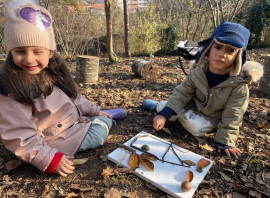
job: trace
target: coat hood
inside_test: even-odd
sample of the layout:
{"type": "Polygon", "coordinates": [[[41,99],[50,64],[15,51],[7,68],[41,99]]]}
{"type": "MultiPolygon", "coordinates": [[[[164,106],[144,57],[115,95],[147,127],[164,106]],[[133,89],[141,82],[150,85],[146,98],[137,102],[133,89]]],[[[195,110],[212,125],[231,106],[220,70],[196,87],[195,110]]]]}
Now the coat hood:
{"type": "MultiPolygon", "coordinates": [[[[262,77],[264,73],[264,66],[261,64],[257,62],[253,61],[246,61],[241,68],[241,70],[239,76],[243,78],[244,79],[249,79],[250,83],[253,82],[258,82],[262,77]]],[[[197,66],[195,60],[191,60],[193,61],[190,61],[188,67],[190,72],[192,70],[197,66]]]]}

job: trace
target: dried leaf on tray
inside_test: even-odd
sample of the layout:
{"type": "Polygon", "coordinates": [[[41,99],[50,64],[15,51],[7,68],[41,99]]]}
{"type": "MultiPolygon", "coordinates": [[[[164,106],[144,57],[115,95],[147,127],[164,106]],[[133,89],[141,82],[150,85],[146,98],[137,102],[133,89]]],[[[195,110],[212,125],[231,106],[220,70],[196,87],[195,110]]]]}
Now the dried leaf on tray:
{"type": "Polygon", "coordinates": [[[190,166],[195,166],[196,164],[190,160],[182,160],[182,162],[190,166]]]}
{"type": "Polygon", "coordinates": [[[139,155],[140,159],[146,159],[154,161],[158,160],[157,159],[155,156],[149,153],[142,153],[141,155],[140,153],[140,157],[139,155]]]}
{"type": "Polygon", "coordinates": [[[187,176],[187,180],[188,182],[192,182],[194,175],[192,171],[188,170],[187,176]]]}
{"type": "Polygon", "coordinates": [[[210,165],[210,161],[203,158],[202,159],[201,158],[197,164],[197,168],[196,171],[200,173],[204,172],[203,171],[203,168],[208,167],[206,166],[210,165]]]}
{"type": "Polygon", "coordinates": [[[141,159],[140,157],[140,162],[148,169],[146,170],[153,171],[154,169],[154,165],[150,160],[146,159],[141,159]]]}
{"type": "Polygon", "coordinates": [[[140,162],[139,155],[137,154],[131,154],[129,158],[128,163],[131,168],[137,168],[138,167],[140,162]]]}

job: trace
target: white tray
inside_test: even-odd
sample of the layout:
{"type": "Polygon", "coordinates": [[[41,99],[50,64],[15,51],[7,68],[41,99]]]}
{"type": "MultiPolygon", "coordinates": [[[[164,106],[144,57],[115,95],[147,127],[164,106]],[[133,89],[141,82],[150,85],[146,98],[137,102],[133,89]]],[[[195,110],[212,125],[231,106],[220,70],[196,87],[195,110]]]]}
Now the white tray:
{"type": "MultiPolygon", "coordinates": [[[[173,144],[172,145],[175,151],[181,160],[190,160],[197,164],[198,161],[202,158],[206,159],[210,161],[210,165],[208,167],[204,168],[202,173],[198,173],[196,170],[196,166],[187,167],[175,165],[157,160],[158,161],[152,161],[154,164],[154,171],[148,171],[141,163],[134,174],[155,186],[165,192],[174,197],[179,197],[188,198],[192,196],[213,164],[213,161],[173,144]],[[192,171],[194,175],[193,181],[191,183],[192,187],[190,191],[184,193],[181,189],[181,183],[185,181],[188,170],[192,171]]],[[[124,144],[130,147],[130,143],[137,137],[140,136],[133,145],[140,148],[142,145],[147,144],[150,148],[149,153],[156,155],[160,160],[167,150],[171,143],[150,134],[143,131],[132,138],[125,143],[124,144]]],[[[125,158],[121,164],[124,167],[129,167],[128,162],[129,157],[130,153],[122,148],[118,148],[112,152],[108,155],[108,159],[117,164],[123,155],[123,151],[127,153],[125,158]]],[[[165,156],[164,160],[179,164],[181,164],[179,160],[175,155],[171,148],[165,156]]],[[[143,152],[136,150],[137,155],[143,152]]]]}

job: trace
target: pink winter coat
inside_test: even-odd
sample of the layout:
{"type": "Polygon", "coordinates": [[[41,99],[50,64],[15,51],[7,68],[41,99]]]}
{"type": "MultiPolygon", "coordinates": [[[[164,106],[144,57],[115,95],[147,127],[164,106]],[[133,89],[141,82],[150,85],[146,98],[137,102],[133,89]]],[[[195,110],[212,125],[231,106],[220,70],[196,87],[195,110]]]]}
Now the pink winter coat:
{"type": "Polygon", "coordinates": [[[100,108],[79,94],[73,102],[62,90],[55,86],[54,87],[52,94],[46,98],[42,97],[35,99],[35,104],[31,107],[20,103],[9,97],[0,94],[0,136],[5,147],[16,155],[20,159],[32,164],[42,171],[46,170],[56,153],[60,152],[71,156],[75,154],[91,124],[91,120],[85,116],[93,117],[98,115],[100,108]]]}

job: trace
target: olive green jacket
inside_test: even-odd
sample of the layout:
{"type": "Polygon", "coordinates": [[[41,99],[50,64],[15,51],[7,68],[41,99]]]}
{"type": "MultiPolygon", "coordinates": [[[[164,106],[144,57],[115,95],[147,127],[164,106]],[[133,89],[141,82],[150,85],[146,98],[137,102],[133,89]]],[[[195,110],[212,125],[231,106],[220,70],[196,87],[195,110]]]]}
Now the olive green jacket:
{"type": "Polygon", "coordinates": [[[166,106],[174,110],[178,115],[185,109],[186,105],[192,101],[195,103],[196,110],[199,114],[212,123],[217,129],[215,137],[215,141],[230,146],[235,147],[235,146],[239,132],[239,128],[242,124],[243,116],[248,107],[249,93],[248,84],[252,82],[253,77],[246,75],[249,73],[244,69],[240,76],[231,76],[225,81],[210,89],[208,85],[206,74],[208,67],[208,62],[206,62],[192,70],[185,80],[173,90],[173,94],[169,98],[166,106]]]}

